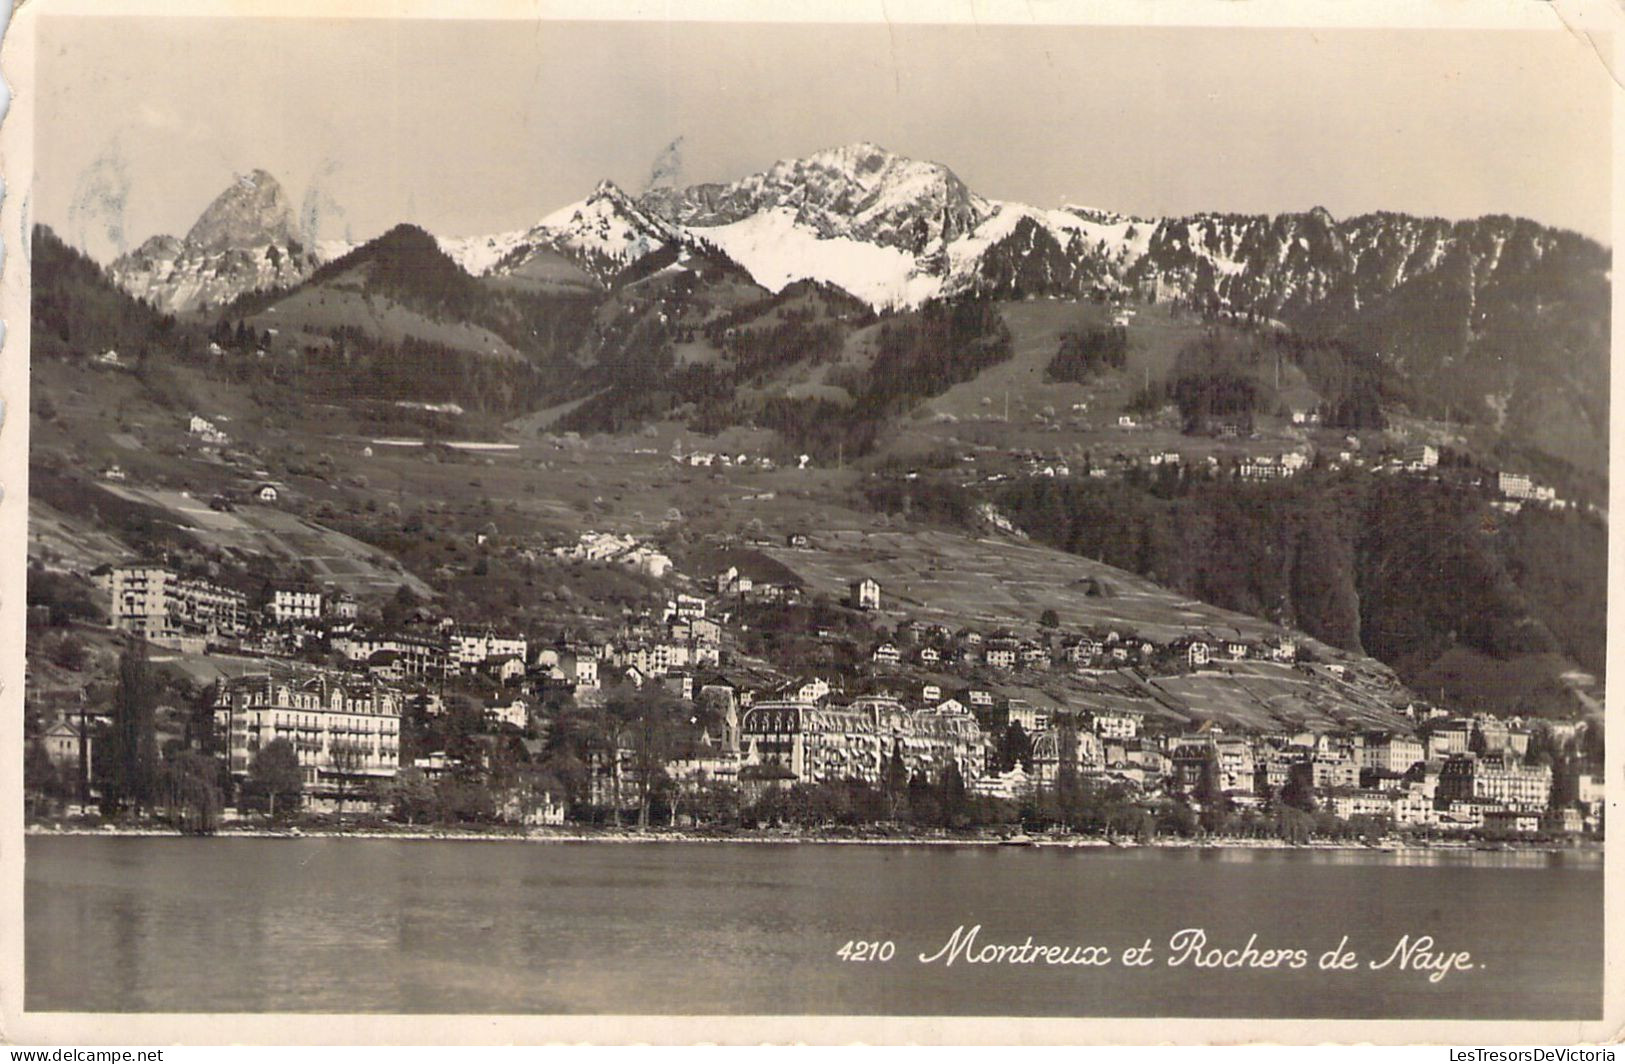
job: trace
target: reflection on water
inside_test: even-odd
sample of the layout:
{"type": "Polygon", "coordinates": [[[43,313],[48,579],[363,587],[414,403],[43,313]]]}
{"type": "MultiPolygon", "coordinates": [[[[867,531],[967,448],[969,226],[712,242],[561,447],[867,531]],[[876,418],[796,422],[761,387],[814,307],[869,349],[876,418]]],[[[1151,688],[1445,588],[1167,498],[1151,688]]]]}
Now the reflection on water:
{"type": "Polygon", "coordinates": [[[1248,848],[1220,846],[1160,849],[1165,858],[1193,855],[1203,861],[1247,863],[1309,861],[1317,864],[1403,866],[1459,866],[1515,868],[1582,867],[1601,867],[1601,852],[1597,850],[1552,850],[1524,849],[1482,850],[1465,847],[1439,848],[1408,847],[1391,849],[1365,848],[1315,849],[1311,848],[1248,848]]]}
{"type": "Polygon", "coordinates": [[[26,1001],[29,1009],[207,1011],[598,1012],[1582,1018],[1600,1015],[1602,876],[1594,856],[1506,851],[1352,851],[759,845],[614,845],[324,839],[33,838],[26,843],[26,1001]],[[1330,949],[1344,933],[1362,956],[1385,956],[1401,936],[1432,935],[1442,949],[1471,951],[1480,966],[1431,984],[1418,972],[1204,971],[1158,965],[1134,970],[919,964],[960,927],[977,925],[984,943],[1104,944],[1116,951],[1199,926],[1212,944],[1330,949]],[[889,964],[843,964],[835,954],[850,939],[893,940],[897,954],[889,964]]]}

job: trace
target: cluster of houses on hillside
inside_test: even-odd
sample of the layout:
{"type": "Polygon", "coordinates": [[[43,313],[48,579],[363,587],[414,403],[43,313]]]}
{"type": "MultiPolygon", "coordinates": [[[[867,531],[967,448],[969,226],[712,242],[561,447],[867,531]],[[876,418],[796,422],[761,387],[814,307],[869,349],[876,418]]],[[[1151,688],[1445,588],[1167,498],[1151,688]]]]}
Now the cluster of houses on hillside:
{"type": "MultiPolygon", "coordinates": [[[[230,465],[240,467],[246,481],[252,462],[247,454],[226,450],[231,445],[231,436],[217,424],[230,420],[223,415],[217,415],[212,419],[192,413],[187,420],[187,434],[191,446],[200,452],[223,459],[230,465]]],[[[217,494],[210,501],[211,507],[217,510],[230,510],[234,501],[250,500],[265,503],[277,503],[284,492],[283,485],[268,479],[270,475],[266,470],[252,470],[253,475],[259,478],[232,492],[217,494]]],[[[127,471],[118,463],[111,463],[101,470],[103,480],[116,483],[127,481],[127,471]]]]}
{"type": "Polygon", "coordinates": [[[1503,472],[1497,474],[1496,488],[1501,498],[1494,503],[1498,508],[1510,513],[1516,513],[1526,504],[1532,503],[1555,509],[1567,509],[1571,504],[1557,495],[1555,488],[1538,483],[1534,478],[1526,474],[1503,472]]]}
{"type": "MultiPolygon", "coordinates": [[[[1171,713],[1147,695],[1147,673],[1196,672],[1246,661],[1261,669],[1300,669],[1302,648],[1285,633],[1261,640],[1194,631],[1158,646],[1131,633],[1054,634],[1047,642],[904,620],[859,672],[788,673],[735,656],[737,610],[759,587],[733,564],[714,574],[707,594],[672,593],[662,609],[626,619],[614,634],[564,636],[550,642],[415,610],[392,632],[363,626],[353,597],[304,587],[271,588],[256,609],[242,593],[157,565],[127,563],[104,573],[113,626],[162,646],[264,655],[264,666],[218,685],[215,715],[233,776],[245,774],[256,750],[273,737],[291,740],[313,802],[352,799],[402,769],[401,720],[411,707],[434,717],[457,695],[478,706],[487,728],[539,743],[551,725],[547,706],[603,702],[613,687],[655,685],[707,709],[715,725],[671,755],[662,770],[683,794],[722,784],[749,796],[796,783],[876,782],[895,769],[935,779],[952,767],[972,794],[1023,802],[1070,782],[1147,800],[1170,797],[1243,809],[1288,799],[1347,818],[1370,817],[1420,829],[1566,833],[1601,830],[1602,784],[1594,774],[1555,776],[1549,762],[1528,758],[1533,735],[1543,730],[1547,750],[1577,738],[1582,724],[1457,716],[1412,705],[1402,726],[1228,731],[1208,715],[1171,713]],[[1060,666],[1100,681],[1072,697],[1020,686],[1020,671],[1060,666]]],[[[628,801],[642,770],[630,747],[596,755],[590,792],[597,804],[628,801]]],[[[44,734],[52,760],[69,764],[79,757],[85,730],[64,717],[44,734]]],[[[846,605],[864,614],[882,609],[882,585],[866,577],[851,584],[846,605]]],[[[414,755],[411,765],[431,775],[454,768],[444,750],[414,755]]],[[[531,822],[557,822],[564,814],[556,795],[527,810],[531,822]]]]}
{"type": "Polygon", "coordinates": [[[273,589],[260,609],[251,608],[248,594],[203,578],[185,575],[166,565],[137,562],[97,567],[91,577],[108,593],[110,625],[161,647],[202,654],[212,647],[252,650],[269,638],[278,646],[281,639],[267,633],[279,626],[354,621],[358,608],[355,598],[346,592],[326,592],[300,586],[273,589]]]}
{"type": "Polygon", "coordinates": [[[552,554],[556,557],[570,560],[607,562],[624,566],[658,579],[664,577],[673,565],[669,556],[629,535],[616,533],[588,531],[580,534],[575,543],[552,548],[552,554]]]}
{"type": "MultiPolygon", "coordinates": [[[[1016,462],[1018,472],[992,471],[979,478],[987,484],[1010,480],[1012,475],[1052,478],[1085,477],[1098,480],[1121,479],[1132,474],[1176,470],[1213,477],[1231,476],[1244,481],[1268,481],[1293,477],[1311,468],[1318,458],[1327,469],[1364,469],[1379,474],[1442,477],[1440,448],[1433,443],[1415,442],[1390,446],[1377,453],[1365,454],[1359,437],[1349,434],[1335,450],[1316,449],[1305,443],[1293,447],[1239,446],[1226,457],[1210,453],[1196,455],[1168,449],[1078,455],[1018,449],[1003,456],[1016,462]]],[[[1538,483],[1531,475],[1501,471],[1486,477],[1464,469],[1456,475],[1470,485],[1492,494],[1491,506],[1513,514],[1529,503],[1557,510],[1579,505],[1559,497],[1555,488],[1538,483]]],[[[1126,414],[1120,421],[1121,428],[1140,427],[1134,418],[1126,414]]],[[[964,461],[974,462],[976,455],[964,455],[964,461]]]]}
{"type": "Polygon", "coordinates": [[[1031,669],[1140,667],[1158,671],[1204,668],[1221,662],[1266,661],[1289,663],[1298,662],[1298,641],[1285,633],[1262,639],[1251,639],[1236,635],[1227,638],[1197,629],[1161,644],[1113,630],[1065,635],[1046,641],[1021,637],[1002,629],[988,636],[969,628],[954,632],[941,625],[903,624],[897,638],[883,639],[870,652],[872,662],[893,667],[908,663],[931,669],[973,670],[983,667],[1006,672],[1031,669]]]}

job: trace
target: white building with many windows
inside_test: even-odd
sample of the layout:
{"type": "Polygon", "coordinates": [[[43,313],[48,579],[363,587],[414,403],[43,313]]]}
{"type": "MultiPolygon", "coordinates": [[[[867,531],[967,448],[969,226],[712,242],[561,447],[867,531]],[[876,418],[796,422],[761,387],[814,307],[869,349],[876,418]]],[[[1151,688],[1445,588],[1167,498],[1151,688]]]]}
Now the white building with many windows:
{"type": "Polygon", "coordinates": [[[357,792],[366,783],[393,778],[398,771],[402,698],[395,688],[317,669],[279,675],[257,674],[223,682],[216,693],[215,724],[225,738],[229,769],[235,779],[246,779],[257,753],[274,740],[285,739],[295,748],[307,795],[328,796],[357,792]]]}
{"type": "Polygon", "coordinates": [[[268,611],[272,620],[277,623],[321,619],[323,598],[320,591],[293,589],[278,589],[273,591],[271,600],[268,604],[268,611]]]}
{"type": "Polygon", "coordinates": [[[152,641],[169,641],[189,631],[202,636],[240,634],[247,626],[247,600],[245,595],[201,579],[184,577],[163,565],[132,564],[113,568],[110,574],[110,616],[113,627],[152,641]]]}

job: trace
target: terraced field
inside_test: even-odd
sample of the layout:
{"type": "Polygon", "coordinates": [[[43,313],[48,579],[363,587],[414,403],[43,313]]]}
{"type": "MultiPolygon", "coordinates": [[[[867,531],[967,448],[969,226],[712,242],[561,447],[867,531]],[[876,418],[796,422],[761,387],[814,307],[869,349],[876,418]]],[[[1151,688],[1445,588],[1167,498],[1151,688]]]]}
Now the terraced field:
{"type": "MultiPolygon", "coordinates": [[[[978,538],[929,529],[904,533],[835,531],[814,535],[809,549],[765,548],[764,552],[796,572],[811,590],[841,597],[853,581],[869,575],[883,584],[882,620],[890,625],[907,618],[988,632],[1003,627],[1031,637],[1040,631],[1036,618],[1048,608],[1056,611],[1062,629],[1113,629],[1161,644],[1198,631],[1214,639],[1260,640],[1282,632],[1266,622],[1187,599],[1109,565],[1007,538],[978,538]]],[[[1321,661],[1341,664],[1343,677],[1323,665],[1290,665],[1260,661],[1222,663],[1192,674],[1150,678],[1132,669],[1097,672],[1039,669],[999,674],[999,693],[1077,712],[1105,708],[1133,710],[1174,725],[1211,721],[1239,731],[1282,732],[1307,726],[1410,727],[1401,710],[1412,697],[1383,665],[1297,635],[1298,642],[1321,661]]]]}
{"type": "Polygon", "coordinates": [[[390,594],[404,582],[420,595],[433,596],[433,589],[416,577],[392,567],[376,550],[355,539],[270,506],[243,505],[230,512],[214,511],[201,501],[174,491],[109,484],[104,488],[128,500],[153,505],[169,512],[201,542],[220,549],[290,559],[306,567],[320,583],[330,583],[355,595],[390,594]]]}
{"type": "Polygon", "coordinates": [[[842,595],[852,581],[869,575],[882,583],[886,609],[931,622],[957,620],[982,627],[1008,626],[1019,631],[1037,631],[1037,617],[1047,609],[1055,609],[1063,628],[1118,627],[1157,642],[1165,642],[1193,630],[1208,630],[1218,637],[1263,638],[1280,630],[1268,623],[1181,597],[1137,576],[1096,561],[1009,538],[980,538],[927,529],[892,532],[835,531],[812,535],[812,549],[771,548],[767,552],[794,570],[815,590],[842,595]]]}

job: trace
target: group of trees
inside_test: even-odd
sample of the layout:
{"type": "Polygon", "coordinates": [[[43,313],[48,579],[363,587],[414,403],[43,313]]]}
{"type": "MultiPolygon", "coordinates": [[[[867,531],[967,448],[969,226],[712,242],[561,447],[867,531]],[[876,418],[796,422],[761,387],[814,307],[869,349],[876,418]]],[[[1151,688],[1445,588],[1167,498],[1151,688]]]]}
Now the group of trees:
{"type": "Polygon", "coordinates": [[[1403,478],[1309,472],[1287,480],[1258,484],[1196,480],[1142,484],[1032,478],[1012,485],[998,494],[999,508],[1041,541],[1124,568],[1205,601],[1295,627],[1336,646],[1367,652],[1393,665],[1408,682],[1456,645],[1499,659],[1559,651],[1593,668],[1602,667],[1606,608],[1598,575],[1606,569],[1606,536],[1584,517],[1527,511],[1511,519],[1492,521],[1480,495],[1458,486],[1403,478]]]}
{"type": "Polygon", "coordinates": [[[35,225],[32,236],[31,277],[32,358],[86,358],[116,349],[122,359],[140,366],[153,353],[173,346],[184,338],[174,316],[162,314],[111,285],[101,267],[84,254],[64,243],[49,227],[35,225]]]}
{"type": "Polygon", "coordinates": [[[647,827],[657,819],[657,808],[672,819],[677,795],[666,767],[673,758],[696,747],[704,733],[720,735],[721,719],[708,705],[684,702],[659,683],[638,687],[623,685],[612,688],[601,705],[584,706],[573,703],[561,706],[552,724],[540,765],[558,781],[571,807],[590,817],[604,816],[619,824],[623,809],[635,808],[639,827],[647,827]]]}
{"type": "Polygon", "coordinates": [[[705,325],[704,337],[725,356],[713,363],[678,365],[672,343],[689,335],[671,316],[626,312],[596,326],[589,343],[597,365],[581,378],[601,387],[559,420],[556,428],[581,432],[624,431],[654,419],[679,415],[700,431],[713,432],[748,420],[775,431],[793,453],[810,453],[821,460],[869,454],[885,424],[919,400],[936,395],[1011,356],[1010,336],[995,301],[972,297],[938,301],[882,319],[874,338],[875,356],[867,366],[837,366],[828,375],[828,383],[847,392],[850,402],[821,398],[797,399],[777,396],[758,401],[740,400],[738,388],[762,385],[773,371],[791,364],[816,365],[838,357],[849,330],[872,322],[874,314],[847,295],[821,286],[803,285],[714,318],[705,325]]]}
{"type": "Polygon", "coordinates": [[[155,716],[162,686],[146,655],[145,644],[133,639],[120,657],[112,697],[110,725],[98,726],[81,721],[81,733],[93,755],[86,764],[54,765],[39,741],[29,744],[24,761],[25,788],[30,794],[57,801],[87,798],[87,784],[93,785],[105,815],[157,816],[190,833],[213,831],[223,807],[223,765],[208,753],[182,741],[160,749],[155,716]]]}
{"type": "Polygon", "coordinates": [[[352,326],[330,329],[325,342],[308,344],[297,354],[264,359],[233,358],[223,364],[205,363],[204,373],[240,384],[256,386],[266,395],[293,393],[301,399],[349,407],[364,403],[453,402],[471,411],[505,417],[535,409],[549,393],[547,373],[532,361],[477,352],[408,335],[394,342],[352,326]]]}
{"type": "Polygon", "coordinates": [[[882,323],[875,341],[875,357],[863,378],[846,384],[859,409],[877,419],[896,415],[918,400],[941,394],[956,384],[972,379],[984,370],[1012,357],[1011,336],[996,302],[980,298],[964,297],[929,302],[917,311],[882,323]]]}
{"type": "MultiPolygon", "coordinates": [[[[1148,413],[1171,401],[1178,406],[1186,433],[1205,432],[1228,422],[1250,432],[1256,413],[1280,408],[1285,385],[1298,374],[1320,398],[1316,410],[1325,426],[1352,429],[1380,429],[1386,427],[1385,403],[1396,399],[1397,384],[1384,376],[1381,362],[1372,353],[1337,340],[1313,339],[1273,329],[1242,330],[1215,326],[1183,347],[1167,380],[1150,382],[1129,403],[1129,412],[1148,413]]],[[[1082,379],[1111,363],[1089,353],[1092,345],[1069,342],[1070,333],[1050,369],[1051,379],[1082,379]]]]}
{"type": "Polygon", "coordinates": [[[792,784],[764,790],[754,800],[724,812],[718,823],[768,827],[793,826],[811,829],[852,828],[893,825],[921,830],[967,830],[1015,823],[1019,812],[1013,803],[970,793],[957,765],[950,764],[933,780],[922,774],[909,774],[899,755],[893,753],[878,784],[855,780],[792,784]]]}
{"type": "Polygon", "coordinates": [[[1107,369],[1122,369],[1126,365],[1128,349],[1128,332],[1125,326],[1067,331],[1061,335],[1058,350],[1046,369],[1046,379],[1056,382],[1085,382],[1107,369]]]}

